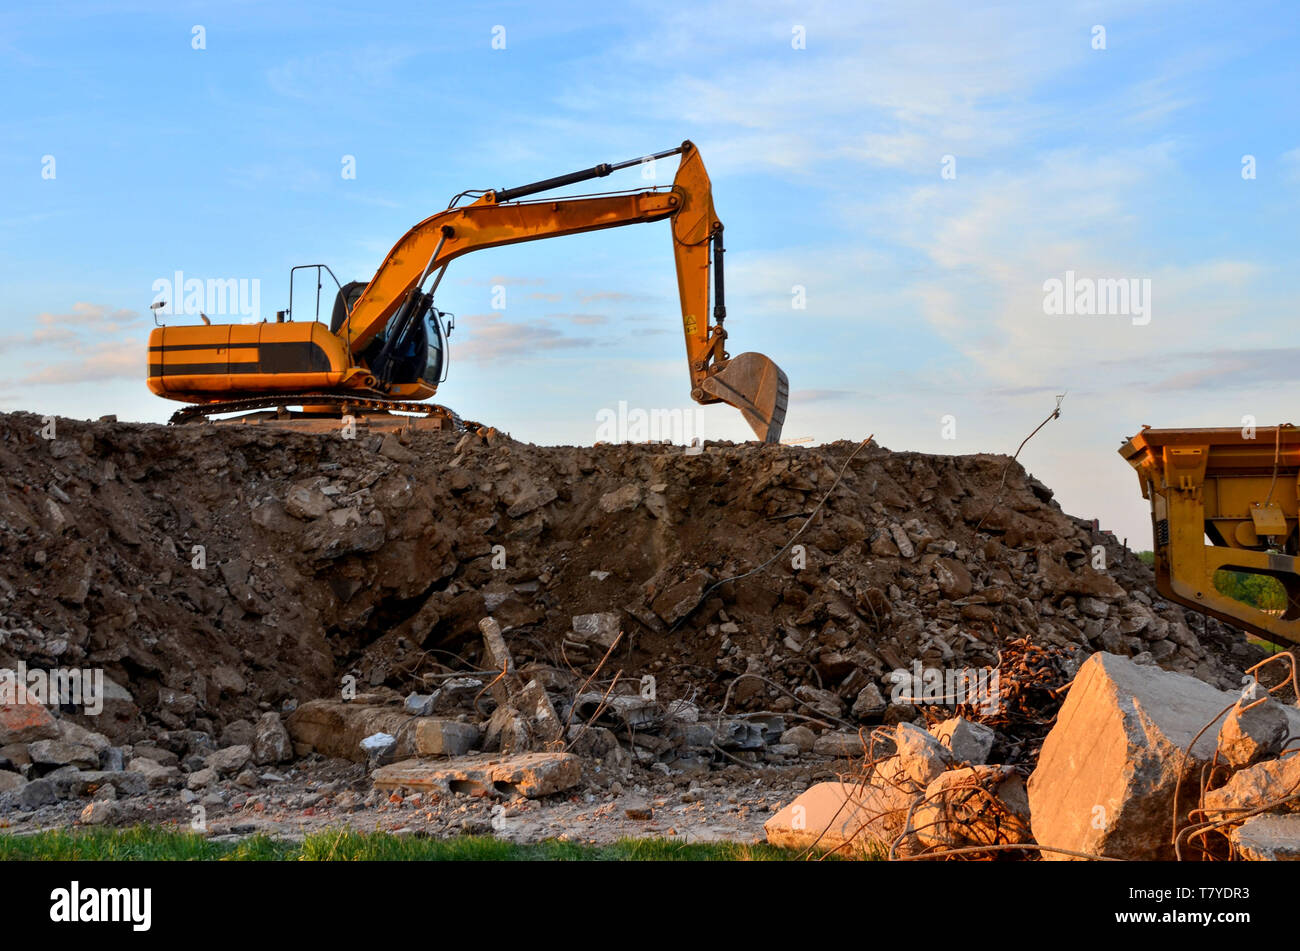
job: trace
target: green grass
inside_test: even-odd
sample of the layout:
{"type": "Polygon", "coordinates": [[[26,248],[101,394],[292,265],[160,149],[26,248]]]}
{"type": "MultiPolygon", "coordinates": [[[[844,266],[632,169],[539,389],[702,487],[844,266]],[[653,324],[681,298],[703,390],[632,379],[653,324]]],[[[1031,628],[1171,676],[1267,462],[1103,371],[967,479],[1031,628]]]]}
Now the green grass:
{"type": "Polygon", "coordinates": [[[800,853],[763,844],[713,843],[686,844],[663,839],[625,839],[609,845],[597,846],[551,840],[529,845],[514,844],[490,837],[467,836],[443,839],[338,830],[310,834],[300,842],[255,836],[235,842],[215,842],[191,832],[144,827],[121,830],[90,829],[49,831],[26,835],[0,834],[0,861],[70,860],[93,861],[782,861],[799,859],[800,853]]]}

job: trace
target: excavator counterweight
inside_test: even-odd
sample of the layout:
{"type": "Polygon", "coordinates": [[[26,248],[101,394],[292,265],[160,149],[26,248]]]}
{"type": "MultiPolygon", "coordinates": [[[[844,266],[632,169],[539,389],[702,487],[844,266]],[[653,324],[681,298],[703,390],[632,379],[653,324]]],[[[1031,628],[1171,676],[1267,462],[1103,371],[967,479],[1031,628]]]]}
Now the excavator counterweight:
{"type": "Polygon", "coordinates": [[[732,357],[725,350],[722,224],[713,206],[711,183],[697,149],[688,141],[677,148],[620,163],[603,165],[514,188],[462,193],[477,196],[466,205],[452,205],[415,225],[394,246],[369,282],[339,285],[332,324],[293,320],[292,305],[275,322],[160,326],[150,336],[148,385],[154,394],[195,405],[173,417],[176,422],[263,404],[280,412],[288,405],[309,406],[322,413],[344,414],[351,409],[374,411],[387,400],[405,409],[436,394],[445,367],[448,326],[433,297],[449,263],[463,254],[492,247],[654,221],[670,220],[692,399],[703,404],[722,402],[738,408],[761,442],[779,442],[788,398],[787,378],[770,358],[755,352],[732,357]],[[681,160],[671,187],[573,198],[541,199],[528,197],[676,154],[681,160]]]}

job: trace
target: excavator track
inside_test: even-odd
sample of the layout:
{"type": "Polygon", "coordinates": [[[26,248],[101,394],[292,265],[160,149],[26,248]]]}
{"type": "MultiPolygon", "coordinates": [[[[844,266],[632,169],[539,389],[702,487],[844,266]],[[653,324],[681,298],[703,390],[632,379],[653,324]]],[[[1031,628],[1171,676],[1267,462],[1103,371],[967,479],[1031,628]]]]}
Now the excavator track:
{"type": "Polygon", "coordinates": [[[251,412],[297,405],[322,406],[327,405],[338,406],[341,416],[350,410],[360,415],[372,415],[381,416],[393,413],[407,413],[430,419],[449,420],[453,431],[460,432],[483,430],[487,428],[479,422],[462,419],[454,410],[439,404],[416,402],[395,401],[377,398],[318,393],[303,393],[280,396],[268,396],[191,405],[175,412],[168,421],[170,425],[180,425],[199,421],[208,422],[213,415],[235,412],[251,412]]]}

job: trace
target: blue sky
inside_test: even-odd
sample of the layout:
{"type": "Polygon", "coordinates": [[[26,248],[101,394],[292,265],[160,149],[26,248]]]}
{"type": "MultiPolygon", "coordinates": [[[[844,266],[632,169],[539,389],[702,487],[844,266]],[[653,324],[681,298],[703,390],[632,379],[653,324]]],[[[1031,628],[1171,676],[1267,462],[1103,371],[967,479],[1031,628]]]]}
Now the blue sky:
{"type": "MultiPolygon", "coordinates": [[[[151,396],[142,380],[154,282],[181,270],[189,277],[259,281],[262,316],[286,306],[291,265],[326,261],[342,279],[368,279],[400,234],[464,189],[510,186],[695,140],[708,166],[727,235],[730,349],[768,352],[792,381],[787,437],[860,439],[872,432],[886,447],[944,453],[1011,452],[1067,390],[1061,416],[1027,445],[1021,459],[1068,508],[1146,547],[1150,529],[1135,479],[1114,449],[1140,427],[1296,422],[1297,237],[1300,208],[1300,8],[1294,4],[1106,3],[740,3],[432,4],[90,3],[0,12],[0,333],[13,370],[0,389],[0,408],[162,421],[178,406],[151,396]],[[1151,281],[1151,318],[1045,314],[1044,282],[1065,276],[1151,281]],[[356,178],[342,177],[344,156],[354,156],[356,178]],[[792,307],[794,286],[805,288],[806,308],[792,307]],[[1254,156],[1255,178],[1243,178],[1243,156],[1254,156]],[[955,417],[956,439],[942,438],[947,415],[955,417]]],[[[667,223],[658,223],[483,252],[452,263],[438,305],[457,314],[450,375],[437,399],[535,443],[591,443],[605,407],[690,407],[667,223]],[[491,309],[492,287],[506,287],[506,308],[491,309]]],[[[739,413],[709,406],[696,417],[705,437],[746,438],[739,413]]],[[[637,169],[599,185],[640,187],[637,169]]]]}

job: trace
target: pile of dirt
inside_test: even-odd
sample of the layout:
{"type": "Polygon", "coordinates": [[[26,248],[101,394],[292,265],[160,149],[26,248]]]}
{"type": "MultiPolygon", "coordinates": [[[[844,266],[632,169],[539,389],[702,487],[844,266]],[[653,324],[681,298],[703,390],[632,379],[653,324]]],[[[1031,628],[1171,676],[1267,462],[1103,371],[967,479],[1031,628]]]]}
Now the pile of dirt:
{"type": "Polygon", "coordinates": [[[1111,537],[1062,512],[1047,488],[1002,455],[934,456],[867,447],[842,442],[815,448],[715,444],[694,456],[672,445],[532,446],[498,434],[309,435],[262,427],[54,421],[20,413],[0,416],[0,667],[102,667],[139,712],[116,727],[124,740],[162,727],[219,735],[224,725],[338,693],[349,676],[363,689],[424,690],[442,674],[486,670],[477,622],[489,614],[499,621],[517,663],[581,683],[621,632],[595,683],[607,685],[616,672],[633,691],[651,674],[660,697],[681,698],[709,710],[782,712],[839,728],[914,717],[916,708],[889,704],[894,669],[996,667],[1004,644],[1028,640],[1079,662],[1096,649],[1134,656],[1224,687],[1238,685],[1240,668],[1258,657],[1237,634],[1159,599],[1150,571],[1111,537]],[[812,515],[794,547],[775,557],[812,515]]]}

